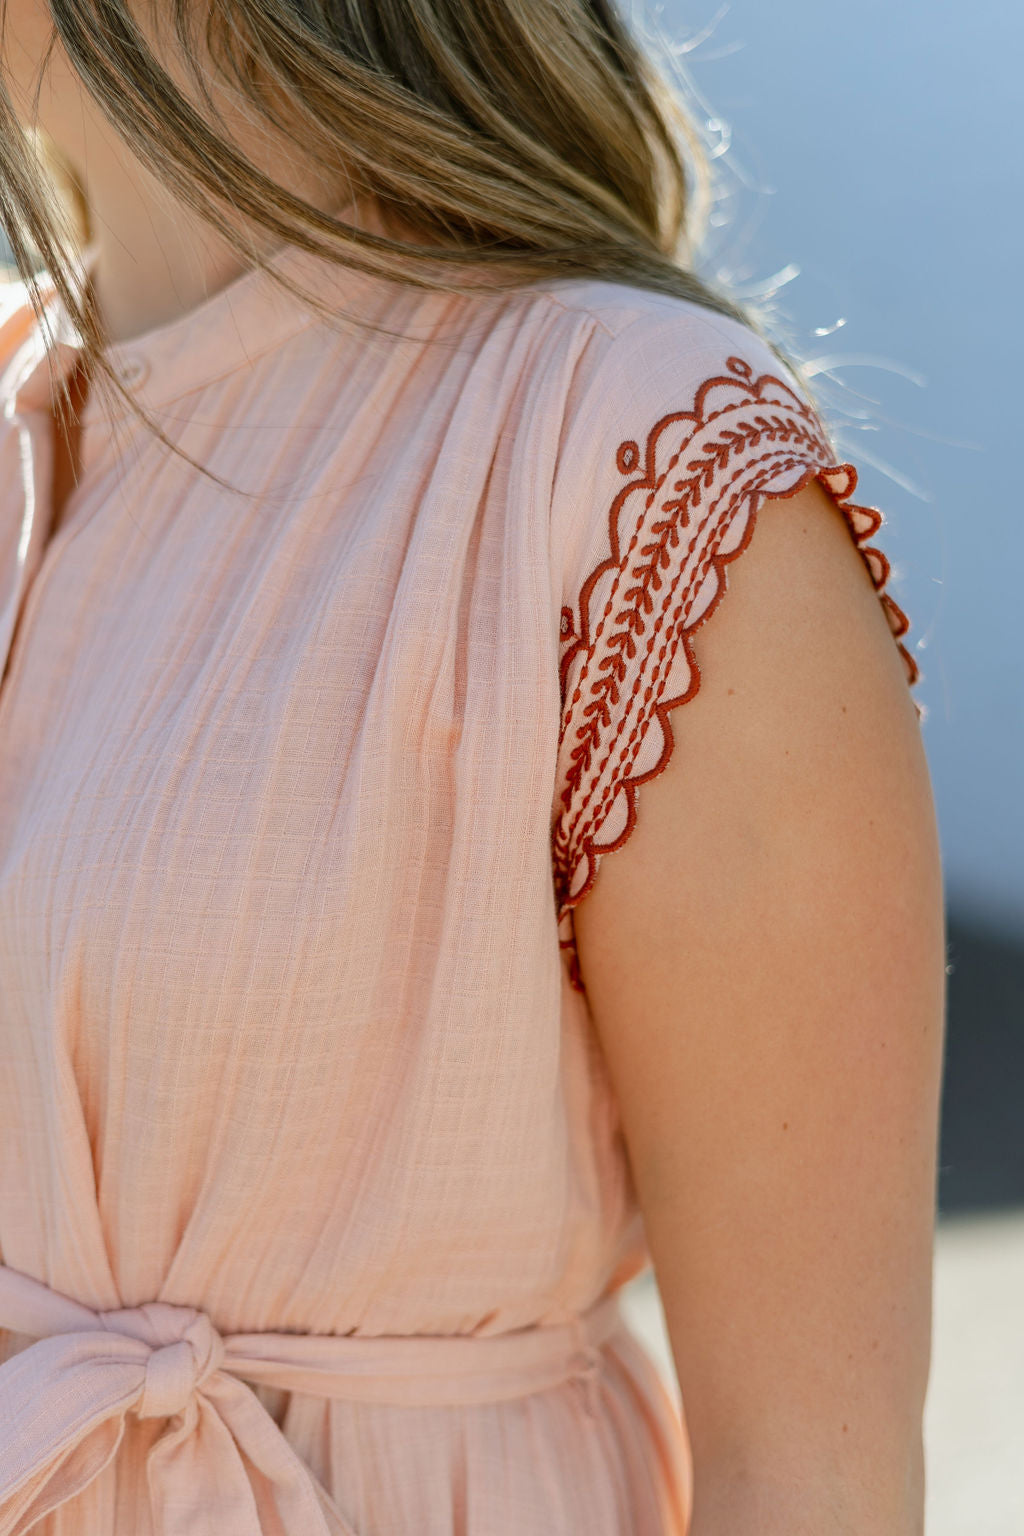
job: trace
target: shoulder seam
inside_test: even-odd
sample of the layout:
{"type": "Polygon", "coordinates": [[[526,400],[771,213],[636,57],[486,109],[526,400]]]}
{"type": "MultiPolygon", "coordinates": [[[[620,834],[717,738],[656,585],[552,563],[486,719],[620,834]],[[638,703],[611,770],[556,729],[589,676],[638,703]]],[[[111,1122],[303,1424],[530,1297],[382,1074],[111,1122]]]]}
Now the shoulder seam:
{"type": "Polygon", "coordinates": [[[557,295],[545,289],[541,289],[540,296],[566,314],[578,314],[581,319],[590,321],[600,327],[610,339],[614,339],[620,332],[611,330],[604,320],[591,306],[585,305],[571,306],[562,301],[557,295]]]}

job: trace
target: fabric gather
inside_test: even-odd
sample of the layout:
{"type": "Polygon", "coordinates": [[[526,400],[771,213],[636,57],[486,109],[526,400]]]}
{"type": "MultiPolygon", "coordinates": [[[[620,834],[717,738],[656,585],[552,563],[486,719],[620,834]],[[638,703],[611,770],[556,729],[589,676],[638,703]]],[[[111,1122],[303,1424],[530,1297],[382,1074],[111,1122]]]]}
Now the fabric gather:
{"type": "Polygon", "coordinates": [[[190,1536],[200,1518],[226,1536],[252,1536],[256,1530],[295,1536],[357,1536],[336,1502],[293,1449],[246,1380],[331,1397],[452,1404],[523,1396],[579,1375],[592,1393],[597,1347],[624,1324],[615,1292],[572,1321],[495,1335],[359,1337],[256,1333],[221,1336],[203,1311],[160,1301],[96,1312],[20,1271],[0,1265],[0,1327],[38,1339],[0,1365],[0,1417],[7,1428],[0,1454],[0,1536],[18,1536],[85,1488],[117,1454],[127,1415],[173,1420],[148,1452],[147,1469],[153,1527],[158,1536],[190,1536]]]}

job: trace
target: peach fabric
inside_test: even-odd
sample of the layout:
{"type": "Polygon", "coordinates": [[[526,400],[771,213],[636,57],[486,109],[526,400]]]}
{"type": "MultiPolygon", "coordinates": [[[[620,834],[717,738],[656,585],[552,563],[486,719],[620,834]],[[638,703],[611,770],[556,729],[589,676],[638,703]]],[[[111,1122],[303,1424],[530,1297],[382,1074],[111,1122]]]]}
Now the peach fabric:
{"type": "MultiPolygon", "coordinates": [[[[692,303],[601,281],[565,280],[472,299],[430,294],[338,269],[286,246],[274,262],[343,310],[375,318],[398,336],[334,326],[252,271],[185,316],[109,352],[169,436],[229,484],[214,484],[91,394],[83,411],[82,474],[57,533],[49,535],[53,439],[44,339],[20,283],[0,296],[0,1131],[0,1536],[448,1536],[683,1536],[692,1498],[688,1444],[678,1397],[622,1322],[616,1292],[649,1264],[641,1215],[572,943],[572,911],[636,820],[638,785],[667,762],[666,710],[693,696],[698,680],[690,635],[712,610],[764,496],[787,496],[816,474],[844,509],[898,641],[907,623],[885,591],[885,558],[867,548],[880,516],[851,502],[856,477],[771,349],[744,327],[692,303]]],[[[74,334],[52,295],[53,361],[64,375],[78,356],[74,334]]]]}

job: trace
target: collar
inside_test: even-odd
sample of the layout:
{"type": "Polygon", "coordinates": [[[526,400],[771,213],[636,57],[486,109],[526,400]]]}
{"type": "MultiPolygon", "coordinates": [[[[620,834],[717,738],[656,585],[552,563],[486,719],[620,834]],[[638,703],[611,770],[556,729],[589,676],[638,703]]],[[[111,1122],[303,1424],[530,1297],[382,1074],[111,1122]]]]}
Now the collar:
{"type": "MultiPolygon", "coordinates": [[[[147,410],[157,409],[251,363],[317,319],[316,311],[277,284],[260,267],[247,270],[182,315],[130,339],[107,345],[103,354],[138,401],[147,410]]],[[[26,341],[20,349],[13,390],[5,403],[6,414],[51,408],[53,396],[78,364],[83,340],[58,294],[44,275],[39,281],[50,344],[38,319],[34,317],[26,341]]],[[[338,310],[382,284],[382,279],[341,266],[289,242],[271,255],[267,265],[338,310]]],[[[350,222],[355,208],[360,228],[387,234],[378,206],[365,197],[348,206],[350,222]]],[[[100,413],[118,418],[128,415],[128,407],[115,397],[102,404],[98,390],[88,391],[82,422],[100,413]]],[[[75,275],[80,284],[87,281],[97,254],[96,247],[86,247],[75,275]]]]}

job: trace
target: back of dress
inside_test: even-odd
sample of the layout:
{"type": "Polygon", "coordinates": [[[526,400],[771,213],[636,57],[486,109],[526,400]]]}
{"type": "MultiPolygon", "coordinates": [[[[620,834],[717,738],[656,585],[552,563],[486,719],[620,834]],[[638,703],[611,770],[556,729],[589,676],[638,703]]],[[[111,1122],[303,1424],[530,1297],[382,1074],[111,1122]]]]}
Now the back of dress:
{"type": "MultiPolygon", "coordinates": [[[[93,397],[84,410],[81,476],[58,534],[47,540],[52,446],[45,361],[22,289],[7,294],[0,337],[0,656],[0,1257],[0,1324],[9,1330],[0,1373],[0,1534],[33,1528],[50,1536],[255,1536],[259,1532],[683,1536],[690,1514],[689,1458],[679,1409],[607,1298],[649,1263],[629,1165],[572,943],[572,911],[642,813],[642,782],[668,760],[667,712],[696,691],[693,633],[715,607],[761,501],[821,475],[863,545],[876,526],[814,412],[763,340],[691,302],[583,279],[477,299],[418,293],[331,267],[289,246],[275,260],[301,283],[404,336],[335,329],[252,272],[186,316],[109,354],[169,435],[238,491],[205,480],[125,415],[109,422],[93,397]]],[[[897,637],[906,621],[885,592],[885,558],[864,550],[897,637]]],[[[70,369],[77,347],[64,326],[58,363],[70,369]]]]}

